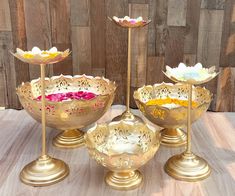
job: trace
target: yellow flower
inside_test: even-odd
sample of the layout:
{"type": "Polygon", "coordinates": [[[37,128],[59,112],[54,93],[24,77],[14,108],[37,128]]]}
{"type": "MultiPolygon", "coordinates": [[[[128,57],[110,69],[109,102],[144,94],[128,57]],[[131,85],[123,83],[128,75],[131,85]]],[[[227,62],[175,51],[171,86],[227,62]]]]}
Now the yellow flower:
{"type": "MultiPolygon", "coordinates": [[[[167,97],[168,98],[160,99],[155,99],[149,100],[146,104],[147,106],[158,105],[162,106],[163,105],[170,104],[174,104],[180,106],[187,107],[188,105],[188,100],[181,100],[173,98],[167,97]]],[[[192,108],[194,108],[198,107],[198,103],[194,101],[192,101],[192,108]]]]}
{"type": "Polygon", "coordinates": [[[57,47],[53,47],[49,50],[41,50],[37,47],[33,47],[31,51],[24,51],[18,48],[16,49],[16,53],[12,54],[16,57],[24,62],[32,64],[52,64],[61,61],[69,55],[70,53],[69,49],[66,50],[62,52],[61,51],[57,51],[57,47]]]}

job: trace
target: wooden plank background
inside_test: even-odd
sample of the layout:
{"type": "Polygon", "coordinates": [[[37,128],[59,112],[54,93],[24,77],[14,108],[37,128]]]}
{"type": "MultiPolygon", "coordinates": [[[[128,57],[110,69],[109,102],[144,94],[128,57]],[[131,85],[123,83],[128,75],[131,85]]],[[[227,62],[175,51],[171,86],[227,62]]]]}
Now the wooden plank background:
{"type": "MultiPolygon", "coordinates": [[[[62,0],[58,1],[54,0],[0,0],[0,105],[9,108],[21,108],[15,93],[15,87],[21,83],[39,77],[39,68],[19,62],[10,55],[8,51],[17,48],[30,49],[36,45],[43,49],[55,46],[62,50],[69,48],[73,51],[71,56],[63,62],[47,66],[47,76],[62,74],[85,74],[106,77],[117,82],[118,86],[117,95],[114,103],[125,104],[126,88],[127,42],[127,30],[119,27],[108,20],[108,16],[122,16],[129,15],[133,17],[141,16],[153,20],[148,26],[141,29],[134,29],[132,35],[132,64],[131,87],[132,92],[139,87],[145,84],[152,84],[164,81],[169,82],[162,72],[166,65],[173,67],[182,61],[191,66],[200,61],[206,67],[215,65],[221,73],[219,77],[205,85],[215,96],[209,110],[218,111],[235,111],[235,0],[118,0],[62,0]]],[[[136,107],[132,98],[131,106],[136,107]]]]}

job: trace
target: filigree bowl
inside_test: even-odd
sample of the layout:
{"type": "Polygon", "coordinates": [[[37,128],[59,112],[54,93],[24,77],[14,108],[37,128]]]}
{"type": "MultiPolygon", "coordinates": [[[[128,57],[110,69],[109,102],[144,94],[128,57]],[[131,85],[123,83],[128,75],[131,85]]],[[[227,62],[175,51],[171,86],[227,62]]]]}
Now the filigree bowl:
{"type": "Polygon", "coordinates": [[[126,190],[133,189],[137,187],[141,184],[143,178],[141,173],[137,169],[142,166],[154,156],[159,147],[160,141],[160,136],[159,132],[151,129],[143,123],[137,122],[135,123],[122,120],[120,121],[112,122],[108,124],[101,124],[94,127],[89,130],[85,136],[85,140],[87,148],[91,157],[97,161],[100,164],[112,171],[107,173],[105,180],[108,185],[115,189],[126,190]]]}
{"type": "MultiPolygon", "coordinates": [[[[186,144],[186,137],[185,133],[180,129],[186,126],[187,122],[187,111],[188,89],[187,85],[178,83],[177,84],[167,83],[158,84],[145,86],[138,89],[134,92],[134,98],[136,103],[138,107],[145,117],[153,123],[159,126],[164,128],[162,131],[161,143],[168,146],[173,147],[181,146],[186,144]]],[[[196,121],[208,108],[210,104],[212,96],[209,90],[199,87],[193,87],[193,95],[192,122],[196,121]]]]}
{"type": "MultiPolygon", "coordinates": [[[[103,116],[103,115],[111,105],[114,98],[116,87],[115,83],[108,80],[108,79],[83,75],[69,76],[62,76],[55,76],[45,79],[45,91],[46,95],[54,93],[61,93],[83,91],[88,91],[97,95],[96,97],[89,100],[78,100],[74,99],[58,102],[50,101],[46,100],[46,122],[48,127],[50,127],[63,131],[53,139],[53,144],[58,147],[69,148],[77,147],[84,144],[84,140],[83,133],[80,129],[93,123],[103,116]]],[[[41,95],[40,88],[40,79],[37,79],[30,82],[22,83],[17,89],[17,93],[20,101],[25,110],[37,121],[41,123],[41,101],[36,99],[41,95]]]]}

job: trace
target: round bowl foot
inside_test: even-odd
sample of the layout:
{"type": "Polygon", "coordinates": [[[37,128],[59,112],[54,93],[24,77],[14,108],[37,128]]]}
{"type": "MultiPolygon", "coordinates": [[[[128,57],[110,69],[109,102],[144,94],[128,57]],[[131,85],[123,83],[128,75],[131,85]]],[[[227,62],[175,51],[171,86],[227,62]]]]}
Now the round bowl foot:
{"type": "Polygon", "coordinates": [[[187,141],[187,137],[185,133],[180,129],[170,129],[166,128],[161,131],[161,144],[168,147],[176,147],[185,146],[187,141]]]}
{"type": "Polygon", "coordinates": [[[143,179],[142,174],[137,170],[129,172],[113,172],[111,171],[107,173],[105,180],[108,185],[114,189],[121,190],[129,190],[137,188],[141,183],[143,179]]]}
{"type": "Polygon", "coordinates": [[[68,165],[61,160],[49,157],[48,155],[45,155],[40,157],[36,160],[30,163],[24,167],[20,174],[20,180],[24,183],[31,186],[46,186],[57,183],[58,182],[62,180],[66,177],[67,177],[69,173],[69,169],[68,165]]]}
{"type": "Polygon", "coordinates": [[[60,148],[68,148],[68,149],[72,148],[76,148],[81,146],[84,145],[84,132],[80,131],[81,130],[77,130],[73,129],[75,130],[69,130],[63,131],[59,134],[53,139],[53,145],[60,148]]]}
{"type": "Polygon", "coordinates": [[[138,122],[142,123],[144,122],[140,117],[133,114],[129,111],[126,111],[120,115],[115,117],[115,118],[112,119],[112,123],[114,121],[118,121],[123,120],[129,122],[134,122],[132,123],[138,122]]]}
{"type": "Polygon", "coordinates": [[[172,177],[176,179],[185,181],[194,182],[202,180],[206,178],[210,175],[211,171],[210,167],[206,161],[202,158],[197,156],[192,153],[187,153],[185,152],[179,155],[176,155],[170,158],[166,163],[164,168],[166,173],[172,177]]]}

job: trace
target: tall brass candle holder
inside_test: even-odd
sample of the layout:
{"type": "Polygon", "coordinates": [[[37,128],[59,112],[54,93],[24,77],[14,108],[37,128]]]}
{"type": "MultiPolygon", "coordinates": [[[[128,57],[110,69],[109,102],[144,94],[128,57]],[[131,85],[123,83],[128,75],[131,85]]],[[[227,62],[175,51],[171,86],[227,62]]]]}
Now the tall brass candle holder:
{"type": "Polygon", "coordinates": [[[188,95],[187,118],[187,145],[186,149],[182,154],[176,155],[170,158],[166,163],[164,168],[167,174],[179,180],[190,181],[197,181],[202,180],[206,178],[210,175],[211,171],[210,167],[206,161],[202,158],[194,154],[191,150],[191,121],[192,99],[192,85],[202,84],[209,81],[214,78],[217,74],[215,71],[215,67],[211,67],[210,69],[203,68],[200,62],[193,67],[187,67],[181,62],[178,67],[173,69],[167,66],[165,75],[175,82],[179,82],[186,83],[188,87],[188,95]]]}
{"type": "Polygon", "coordinates": [[[115,16],[112,18],[108,18],[112,21],[119,26],[124,28],[128,28],[128,57],[127,72],[127,76],[126,93],[127,91],[126,100],[126,109],[124,113],[123,113],[119,116],[115,117],[112,121],[116,121],[123,120],[133,122],[139,121],[137,122],[143,122],[143,120],[139,117],[133,114],[130,110],[130,91],[131,73],[131,32],[132,28],[138,28],[143,27],[147,25],[151,22],[150,20],[146,21],[141,18],[143,17],[139,17],[136,19],[132,19],[127,16],[126,16],[123,18],[119,18],[115,16]]]}
{"type": "Polygon", "coordinates": [[[63,51],[65,52],[60,52],[54,47],[47,51],[41,51],[39,48],[35,47],[30,51],[23,51],[17,48],[17,51],[13,55],[19,59],[27,63],[37,65],[39,64],[41,69],[41,112],[42,134],[42,143],[41,156],[37,159],[26,165],[23,169],[20,174],[20,178],[23,183],[33,186],[45,186],[53,184],[58,182],[64,179],[69,173],[69,168],[67,164],[61,160],[53,158],[48,155],[46,151],[46,122],[45,99],[45,68],[46,64],[52,64],[61,61],[69,55],[69,50],[63,51]]]}

